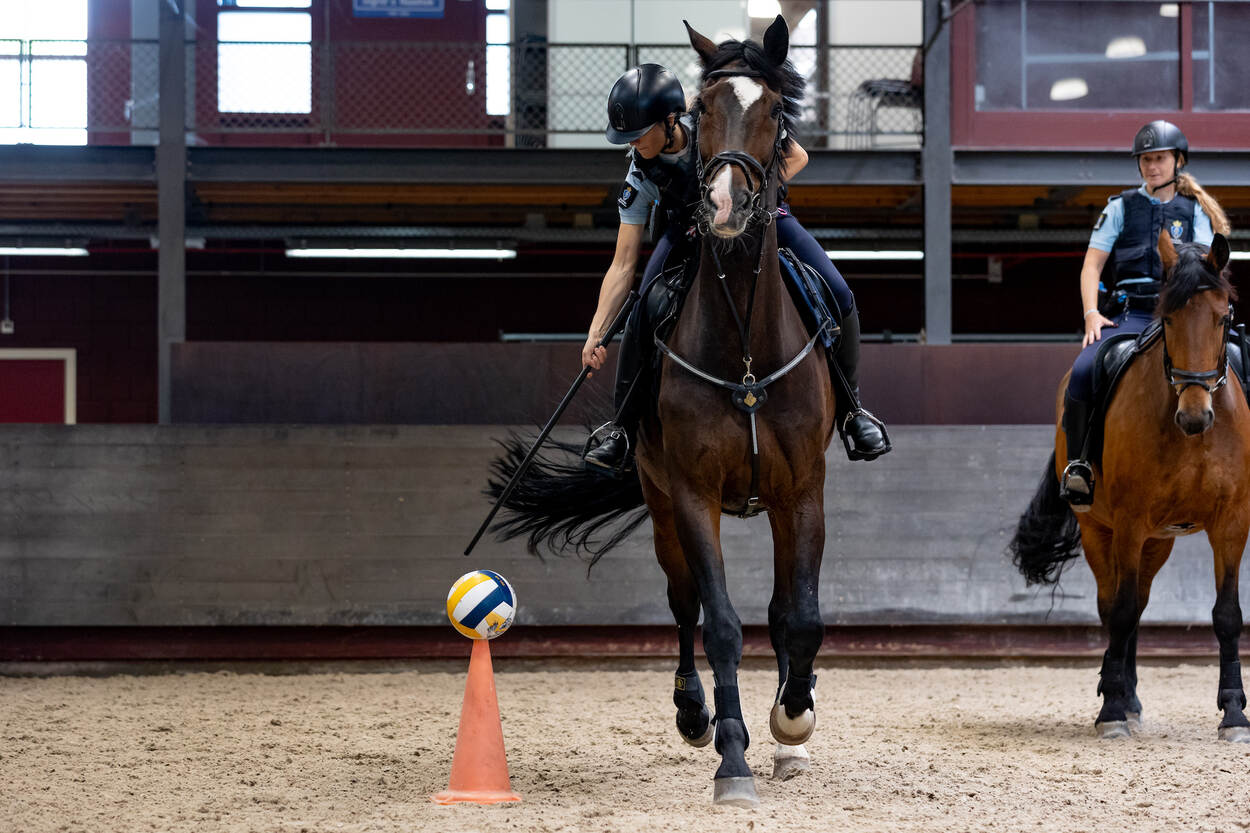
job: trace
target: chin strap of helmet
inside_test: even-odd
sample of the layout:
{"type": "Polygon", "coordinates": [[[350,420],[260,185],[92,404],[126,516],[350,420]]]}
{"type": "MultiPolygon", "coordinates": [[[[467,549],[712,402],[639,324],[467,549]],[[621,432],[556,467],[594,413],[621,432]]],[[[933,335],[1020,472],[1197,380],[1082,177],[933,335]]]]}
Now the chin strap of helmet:
{"type": "MultiPolygon", "coordinates": [[[[1152,196],[1160,190],[1174,184],[1178,181],[1179,173],[1179,152],[1173,149],[1173,175],[1171,179],[1153,188],[1147,185],[1147,189],[1152,196]]],[[[1137,158],[1140,175],[1140,154],[1137,158]]]]}

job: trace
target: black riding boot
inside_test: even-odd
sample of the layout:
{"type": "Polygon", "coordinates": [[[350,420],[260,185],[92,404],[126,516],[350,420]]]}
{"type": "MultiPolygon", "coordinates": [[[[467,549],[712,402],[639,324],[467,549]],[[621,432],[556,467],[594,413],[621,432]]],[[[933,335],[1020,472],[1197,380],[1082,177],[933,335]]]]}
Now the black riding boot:
{"type": "Polygon", "coordinates": [[[1071,505],[1074,511],[1088,511],[1093,500],[1094,482],[1092,468],[1086,459],[1086,446],[1094,409],[1089,403],[1071,398],[1065,393],[1062,423],[1066,437],[1068,463],[1062,475],[1060,496],[1071,505]]]}
{"type": "Polygon", "coordinates": [[[864,408],[859,401],[858,372],[860,325],[857,311],[853,309],[840,323],[841,334],[836,344],[830,367],[836,401],[836,425],[850,460],[872,460],[890,451],[892,447],[883,423],[864,408]]]}
{"type": "Polygon", "coordinates": [[[589,438],[583,460],[589,470],[618,476],[632,466],[632,453],[642,410],[641,405],[648,394],[644,389],[649,383],[644,373],[643,358],[638,342],[639,319],[642,311],[641,302],[633,309],[623,333],[619,351],[614,394],[615,420],[600,427],[589,438]]]}

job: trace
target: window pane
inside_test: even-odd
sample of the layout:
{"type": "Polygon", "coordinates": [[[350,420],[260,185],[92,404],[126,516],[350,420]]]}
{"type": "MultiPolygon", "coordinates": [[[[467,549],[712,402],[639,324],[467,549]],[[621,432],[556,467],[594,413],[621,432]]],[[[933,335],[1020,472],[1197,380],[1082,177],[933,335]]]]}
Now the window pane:
{"type": "MultiPolygon", "coordinates": [[[[311,0],[234,0],[233,5],[239,8],[311,8],[311,0]]],[[[219,5],[222,5],[221,0],[219,0],[219,5]]]]}
{"type": "Polygon", "coordinates": [[[486,9],[489,11],[508,11],[510,7],[510,0],[486,0],[486,9]]]}
{"type": "Polygon", "coordinates": [[[505,14],[489,14],[486,18],[486,42],[490,44],[507,44],[510,40],[510,33],[509,16],[505,14]]]}
{"type": "Polygon", "coordinates": [[[311,15],[306,13],[260,12],[220,12],[218,16],[218,41],[247,41],[262,42],[307,43],[311,41],[311,15]]]}
{"type": "Polygon", "coordinates": [[[0,127],[15,127],[21,124],[21,66],[18,58],[0,58],[0,127]]]}
{"type": "Polygon", "coordinates": [[[507,115],[510,111],[510,57],[511,47],[504,45],[488,45],[486,49],[486,111],[488,115],[507,115]]]}
{"type": "Polygon", "coordinates": [[[311,15],[304,13],[224,12],[218,15],[218,111],[225,113],[310,113],[312,94],[311,15]]]}
{"type": "Polygon", "coordinates": [[[7,38],[32,39],[71,39],[84,40],[87,36],[87,0],[0,0],[0,32],[7,38]]]}
{"type": "Polygon", "coordinates": [[[86,127],[87,101],[86,64],[85,60],[37,59],[32,61],[30,71],[32,98],[31,126],[38,128],[49,127],[86,127]]]}
{"type": "Polygon", "coordinates": [[[1160,8],[1152,4],[1104,2],[1027,2],[1023,0],[1001,0],[977,6],[977,72],[976,105],[978,110],[1094,109],[1098,110],[1177,109],[1179,104],[1178,18],[1157,13],[1160,8]],[[1143,15],[1143,7],[1156,13],[1143,15]]]}
{"type": "Polygon", "coordinates": [[[311,113],[311,46],[295,44],[237,44],[223,43],[218,45],[218,111],[224,113],[311,113]]]}
{"type": "Polygon", "coordinates": [[[1193,3],[1193,39],[1194,109],[1208,111],[1241,110],[1250,109],[1250,89],[1245,80],[1250,72],[1250,56],[1244,46],[1250,42],[1250,6],[1238,3],[1205,3],[1193,3]]]}

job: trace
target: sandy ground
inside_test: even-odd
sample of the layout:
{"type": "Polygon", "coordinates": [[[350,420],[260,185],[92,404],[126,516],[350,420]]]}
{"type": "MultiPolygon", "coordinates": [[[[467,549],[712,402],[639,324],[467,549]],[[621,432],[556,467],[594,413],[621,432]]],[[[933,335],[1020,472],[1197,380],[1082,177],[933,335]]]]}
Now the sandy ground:
{"type": "Polygon", "coordinates": [[[813,769],[789,782],[772,782],[767,717],[775,676],[768,664],[750,663],[740,679],[753,743],[748,753],[762,803],[755,811],[710,806],[714,751],[684,746],[672,725],[670,662],[558,663],[496,661],[496,676],[514,789],[525,797],[520,805],[440,807],[428,799],[447,784],[467,662],[213,670],[166,669],[164,674],[0,678],[0,831],[441,831],[796,831],[1250,831],[1250,747],[1216,741],[1215,663],[1148,665],[1140,669],[1145,728],[1133,741],[1099,741],[1094,738],[1096,666],[1093,660],[1067,664],[818,665],[818,730],[809,743],[813,769]]]}

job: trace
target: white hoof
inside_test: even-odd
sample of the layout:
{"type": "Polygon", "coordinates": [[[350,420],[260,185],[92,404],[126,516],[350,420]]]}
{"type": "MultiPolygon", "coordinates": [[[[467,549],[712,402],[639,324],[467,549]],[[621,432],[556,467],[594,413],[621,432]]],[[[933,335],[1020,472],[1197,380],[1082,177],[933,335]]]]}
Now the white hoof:
{"type": "Polygon", "coordinates": [[[746,808],[756,808],[759,804],[752,776],[718,778],[714,780],[714,791],[713,804],[721,806],[730,806],[746,808]]]}
{"type": "Polygon", "coordinates": [[[1101,739],[1109,739],[1130,738],[1132,735],[1127,721],[1108,721],[1094,724],[1098,735],[1101,739]]]}
{"type": "Polygon", "coordinates": [[[807,741],[814,732],[815,724],[815,715],[813,710],[809,709],[792,719],[786,715],[784,706],[779,703],[772,708],[770,715],[770,726],[771,734],[778,743],[791,746],[797,746],[807,741]]]}
{"type": "Polygon", "coordinates": [[[1141,713],[1126,712],[1126,722],[1131,733],[1135,734],[1141,732],[1142,726],[1141,713]]]}
{"type": "Polygon", "coordinates": [[[802,745],[792,746],[779,743],[775,747],[773,780],[787,781],[810,768],[810,756],[802,745]]]}
{"type": "Polygon", "coordinates": [[[1250,743],[1250,728],[1238,726],[1232,727],[1221,727],[1218,731],[1218,736],[1221,741],[1225,741],[1233,743],[1250,743]]]}

